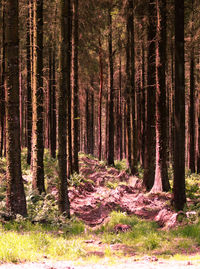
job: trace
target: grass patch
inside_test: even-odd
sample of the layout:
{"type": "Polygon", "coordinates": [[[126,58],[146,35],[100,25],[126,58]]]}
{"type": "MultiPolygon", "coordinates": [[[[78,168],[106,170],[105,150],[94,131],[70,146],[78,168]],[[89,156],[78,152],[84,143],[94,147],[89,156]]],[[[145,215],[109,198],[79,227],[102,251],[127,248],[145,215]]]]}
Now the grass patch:
{"type": "Polygon", "coordinates": [[[102,226],[95,230],[89,228],[85,229],[85,225],[76,219],[68,220],[55,224],[42,224],[38,223],[34,224],[28,220],[17,220],[0,225],[0,260],[4,262],[14,262],[36,261],[41,260],[44,256],[50,259],[63,260],[74,260],[82,259],[88,261],[95,261],[103,258],[107,258],[112,260],[129,256],[129,252],[125,251],[130,250],[130,255],[134,254],[139,256],[148,255],[155,255],[165,257],[169,257],[177,254],[186,253],[191,254],[193,249],[197,248],[200,243],[199,229],[200,224],[186,226],[177,228],[179,229],[168,231],[161,231],[155,222],[145,221],[133,216],[128,216],[121,212],[112,212],[110,216],[110,221],[102,226]],[[122,232],[116,233],[114,229],[115,225],[120,223],[130,225],[132,229],[126,232],[122,232]],[[89,239],[92,239],[101,241],[103,245],[103,251],[98,245],[89,245],[84,242],[89,239]],[[110,247],[119,244],[126,247],[114,250],[110,247]]]}
{"type": "Polygon", "coordinates": [[[125,159],[121,160],[122,161],[118,160],[115,160],[114,165],[117,170],[122,171],[128,171],[127,160],[125,159]]]}
{"type": "MultiPolygon", "coordinates": [[[[22,170],[24,177],[28,181],[25,185],[28,213],[29,217],[24,220],[21,216],[17,216],[16,220],[0,224],[0,261],[5,262],[13,262],[36,261],[41,260],[44,256],[53,259],[77,260],[81,258],[86,261],[98,262],[104,258],[114,261],[120,257],[121,259],[129,254],[126,249],[130,250],[130,254],[141,256],[146,255],[155,255],[167,257],[175,256],[178,260],[183,253],[191,254],[200,247],[200,223],[197,216],[196,223],[192,224],[188,221],[188,225],[168,231],[164,231],[159,229],[158,225],[154,222],[142,220],[134,216],[130,216],[121,212],[111,212],[109,221],[95,230],[88,228],[74,217],[70,220],[66,220],[65,217],[59,214],[58,205],[54,196],[50,193],[51,187],[57,185],[57,161],[49,156],[48,151],[45,151],[44,160],[45,178],[47,194],[38,195],[31,190],[31,175],[30,168],[26,163],[26,150],[22,150],[22,170]],[[123,224],[130,225],[131,229],[126,232],[116,232],[114,228],[118,224],[123,224]],[[102,241],[100,245],[89,245],[84,242],[91,237],[95,241],[102,241]],[[126,247],[119,249],[112,249],[116,245],[121,245],[126,247]]],[[[187,172],[186,177],[186,185],[187,197],[197,201],[190,206],[190,209],[200,212],[200,204],[198,199],[200,196],[200,175],[187,172]]],[[[0,161],[0,180],[3,179],[0,188],[0,206],[1,210],[5,210],[5,179],[6,161],[3,157],[0,161]]],[[[92,180],[86,179],[83,175],[74,173],[71,177],[70,182],[71,186],[76,187],[88,183],[93,184],[92,180]]],[[[115,189],[122,183],[116,180],[114,176],[109,176],[106,183],[107,188],[115,189]]],[[[127,171],[126,159],[122,161],[115,161],[115,168],[121,171],[127,171]]],[[[109,172],[105,161],[101,161],[100,165],[96,164],[97,168],[105,168],[109,172]]],[[[80,157],[87,157],[93,160],[97,160],[92,155],[79,154],[80,157]]],[[[142,178],[143,172],[142,168],[138,167],[139,177],[142,178]]]]}

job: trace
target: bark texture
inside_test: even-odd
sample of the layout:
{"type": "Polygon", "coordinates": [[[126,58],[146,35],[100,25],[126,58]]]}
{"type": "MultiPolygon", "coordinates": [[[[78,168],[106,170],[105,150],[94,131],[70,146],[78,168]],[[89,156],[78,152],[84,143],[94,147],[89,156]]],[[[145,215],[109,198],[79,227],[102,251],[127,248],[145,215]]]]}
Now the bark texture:
{"type": "Polygon", "coordinates": [[[45,192],[44,179],[44,171],[43,158],[44,154],[43,135],[43,0],[34,0],[33,3],[33,98],[32,96],[33,102],[33,109],[32,142],[32,185],[34,190],[40,193],[45,192]]]}
{"type": "Polygon", "coordinates": [[[58,158],[59,180],[59,197],[58,201],[59,209],[61,213],[66,213],[68,218],[70,218],[70,204],[68,194],[67,169],[67,142],[66,138],[67,130],[67,95],[68,79],[70,71],[69,68],[68,56],[69,52],[69,44],[68,35],[69,27],[68,22],[69,24],[70,8],[70,0],[60,0],[61,8],[61,26],[60,49],[60,83],[58,91],[58,158]]]}
{"type": "Polygon", "coordinates": [[[145,150],[144,171],[144,175],[143,180],[145,187],[149,190],[151,189],[154,183],[155,171],[155,109],[156,87],[156,15],[157,17],[156,10],[156,4],[154,0],[150,0],[148,9],[149,11],[148,39],[148,59],[147,82],[147,118],[146,137],[145,136],[146,143],[145,150]]]}
{"type": "Polygon", "coordinates": [[[173,186],[174,202],[175,208],[178,210],[182,210],[186,202],[185,187],[185,78],[184,55],[184,1],[180,0],[176,0],[175,3],[175,126],[174,149],[174,188],[173,186]]]}
{"type": "Polygon", "coordinates": [[[6,127],[7,143],[6,147],[7,151],[7,196],[6,203],[9,213],[14,214],[20,214],[23,216],[27,216],[26,204],[26,200],[25,196],[23,183],[21,169],[21,161],[20,138],[20,131],[19,108],[19,61],[18,63],[19,55],[19,48],[18,19],[18,1],[8,0],[5,6],[5,41],[6,45],[5,56],[6,62],[5,67],[6,75],[5,79],[6,101],[6,127]]]}

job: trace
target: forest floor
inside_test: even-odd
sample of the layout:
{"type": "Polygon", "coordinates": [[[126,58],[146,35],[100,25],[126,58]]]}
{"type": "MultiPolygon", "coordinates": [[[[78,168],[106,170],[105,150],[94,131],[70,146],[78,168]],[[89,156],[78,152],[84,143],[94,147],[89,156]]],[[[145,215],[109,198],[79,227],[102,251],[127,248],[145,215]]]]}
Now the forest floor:
{"type": "Polygon", "coordinates": [[[142,181],[137,177],[130,176],[123,170],[119,170],[113,167],[106,167],[105,164],[101,165],[96,159],[92,159],[86,156],[82,156],[80,163],[80,172],[87,181],[76,188],[69,189],[69,195],[71,203],[71,208],[72,214],[74,214],[90,227],[95,227],[109,220],[109,216],[110,212],[115,211],[125,212],[129,215],[135,215],[147,220],[156,221],[160,227],[169,228],[176,226],[177,222],[177,216],[181,213],[175,213],[171,205],[171,193],[145,193],[145,190],[142,185],[142,181]]]}
{"type": "MultiPolygon", "coordinates": [[[[130,176],[127,172],[125,168],[121,167],[123,163],[116,163],[115,167],[107,167],[105,162],[100,162],[91,156],[80,155],[80,175],[75,174],[71,179],[71,185],[69,189],[69,194],[71,205],[71,214],[83,222],[85,236],[81,239],[84,246],[84,260],[78,259],[74,261],[60,261],[45,254],[41,263],[24,263],[16,264],[2,263],[0,267],[11,269],[25,268],[52,269],[56,268],[81,269],[87,268],[90,269],[113,268],[117,269],[128,268],[141,268],[139,269],[156,268],[200,268],[200,243],[198,210],[193,210],[195,206],[199,207],[199,198],[195,191],[199,184],[193,184],[190,188],[195,194],[189,195],[188,200],[189,207],[183,212],[175,212],[171,204],[171,193],[147,193],[142,185],[142,181],[137,177],[130,176]],[[188,225],[192,226],[189,230],[185,229],[188,225]],[[135,216],[139,217],[140,221],[134,218],[135,216]],[[181,230],[175,230],[182,226],[181,230]]],[[[50,180],[48,184],[48,192],[57,197],[58,192],[54,181],[50,180]]],[[[58,231],[59,236],[65,236],[66,231],[58,231]]],[[[25,183],[30,179],[30,175],[24,175],[25,183]]]]}

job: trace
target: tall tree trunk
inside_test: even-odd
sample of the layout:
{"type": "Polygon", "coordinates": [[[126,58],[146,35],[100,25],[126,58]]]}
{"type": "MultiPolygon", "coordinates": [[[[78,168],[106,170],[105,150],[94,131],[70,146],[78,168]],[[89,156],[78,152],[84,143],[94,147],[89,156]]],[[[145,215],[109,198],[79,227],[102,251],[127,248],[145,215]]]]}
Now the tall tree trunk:
{"type": "Polygon", "coordinates": [[[167,122],[167,118],[166,95],[166,77],[165,73],[166,65],[165,66],[166,60],[166,0],[157,0],[157,30],[159,37],[157,42],[156,55],[157,59],[156,60],[156,75],[157,79],[156,88],[156,162],[155,177],[154,184],[152,190],[153,192],[164,191],[168,191],[170,187],[168,178],[167,163],[167,128],[166,130],[167,122]]]}
{"type": "Polygon", "coordinates": [[[91,115],[90,119],[91,117],[90,127],[90,131],[91,147],[91,154],[94,155],[94,92],[92,92],[91,95],[91,115]]]}
{"type": "MultiPolygon", "coordinates": [[[[197,101],[198,107],[198,112],[197,127],[197,134],[198,138],[197,143],[197,172],[199,175],[200,171],[200,93],[199,91],[197,96],[198,98],[198,103],[197,101]]],[[[199,52],[198,59],[198,65],[200,65],[200,49],[199,47],[198,54],[199,52]]],[[[200,78],[198,74],[197,79],[198,85],[200,82],[200,78]]]]}
{"type": "Polygon", "coordinates": [[[85,111],[86,127],[86,137],[87,143],[86,150],[86,154],[90,154],[91,152],[91,151],[90,144],[91,146],[90,139],[91,139],[90,134],[90,117],[89,102],[89,93],[87,88],[86,90],[86,96],[85,111]]]}
{"type": "Polygon", "coordinates": [[[147,191],[151,189],[154,183],[155,171],[155,110],[156,88],[156,25],[155,21],[156,15],[156,4],[154,0],[150,0],[148,10],[149,8],[149,15],[148,38],[148,44],[149,42],[148,51],[148,59],[147,82],[147,130],[145,139],[146,141],[145,153],[144,168],[144,173],[143,180],[145,187],[146,185],[147,191]]]}
{"type": "Polygon", "coordinates": [[[4,154],[5,156],[6,149],[4,146],[4,142],[5,138],[4,133],[5,135],[5,84],[4,86],[5,82],[5,4],[3,0],[2,2],[2,61],[1,72],[1,76],[0,95],[0,116],[1,132],[0,151],[0,157],[2,157],[3,153],[3,148],[4,150],[4,154]]]}
{"type": "Polygon", "coordinates": [[[32,183],[33,189],[40,193],[45,192],[44,179],[44,172],[43,157],[44,153],[43,136],[43,0],[34,0],[33,3],[33,109],[32,142],[32,172],[33,176],[32,179],[32,183]]]}
{"type": "Polygon", "coordinates": [[[55,158],[56,156],[56,111],[55,88],[55,48],[53,47],[54,48],[49,48],[49,84],[48,91],[49,89],[48,96],[48,129],[49,142],[50,154],[52,158],[55,158]]]}
{"type": "Polygon", "coordinates": [[[20,113],[20,144],[22,149],[24,146],[24,114],[23,116],[24,108],[24,101],[23,97],[24,95],[22,87],[22,62],[21,55],[19,55],[19,101],[20,111],[19,109],[20,113]]]}
{"type": "Polygon", "coordinates": [[[130,23],[131,25],[130,16],[129,3],[126,4],[128,4],[127,9],[127,18],[126,33],[127,37],[126,44],[126,84],[125,93],[126,105],[125,116],[124,114],[126,121],[126,152],[127,156],[128,166],[131,172],[132,164],[132,153],[131,134],[131,119],[130,115],[131,111],[131,105],[130,100],[131,102],[131,96],[130,92],[131,88],[131,74],[130,69],[131,71],[130,61],[131,57],[130,59],[130,23]]]}
{"type": "Polygon", "coordinates": [[[174,47],[172,42],[170,50],[171,52],[171,86],[170,103],[171,101],[170,110],[170,122],[171,128],[169,130],[169,138],[170,136],[169,143],[170,154],[171,156],[171,162],[173,166],[174,164],[174,138],[175,120],[175,109],[174,104],[175,100],[174,91],[174,56],[174,47]]]}
{"type": "Polygon", "coordinates": [[[146,140],[145,142],[146,124],[146,98],[145,81],[145,56],[144,43],[142,43],[142,95],[141,102],[142,108],[141,112],[142,128],[142,164],[144,168],[145,151],[145,146],[146,140]]]}
{"type": "Polygon", "coordinates": [[[67,28],[68,26],[67,33],[67,44],[68,48],[67,59],[67,67],[69,70],[69,72],[67,72],[67,147],[68,151],[67,153],[68,157],[67,166],[67,174],[68,178],[69,178],[73,170],[72,149],[72,134],[71,130],[72,122],[71,101],[72,94],[71,93],[71,69],[72,49],[72,7],[71,0],[68,0],[68,23],[67,28]]]}
{"type": "Polygon", "coordinates": [[[47,111],[47,117],[46,121],[47,131],[47,142],[48,140],[47,146],[49,149],[51,155],[51,143],[52,119],[52,47],[49,47],[48,54],[48,84],[46,97],[47,101],[46,103],[47,111]]]}
{"type": "Polygon", "coordinates": [[[134,176],[137,172],[137,127],[136,110],[135,99],[136,101],[135,86],[135,54],[134,25],[134,3],[133,5],[134,0],[129,0],[129,10],[130,16],[129,20],[130,28],[130,70],[131,68],[130,75],[130,85],[131,107],[131,111],[132,131],[132,149],[133,161],[131,167],[131,171],[134,176]]]}
{"type": "Polygon", "coordinates": [[[5,79],[6,103],[6,121],[7,143],[7,196],[6,203],[8,211],[12,214],[20,214],[23,216],[27,215],[26,205],[26,201],[21,170],[21,160],[20,137],[19,107],[19,39],[19,34],[18,27],[19,23],[18,16],[18,1],[7,0],[5,7],[5,39],[6,47],[5,56],[6,60],[5,71],[6,76],[5,79]]]}
{"type": "Polygon", "coordinates": [[[69,26],[71,13],[70,8],[70,0],[60,0],[61,10],[61,26],[60,49],[60,83],[58,91],[58,159],[59,181],[59,192],[58,203],[59,209],[61,213],[66,213],[68,218],[70,218],[70,204],[68,194],[67,169],[67,142],[66,138],[67,132],[67,110],[66,106],[67,104],[67,100],[68,78],[70,77],[69,58],[68,54],[70,53],[69,50],[70,43],[69,36],[69,28],[72,26],[69,26]]]}
{"type": "Polygon", "coordinates": [[[195,174],[195,99],[194,101],[195,95],[195,79],[194,75],[195,71],[194,60],[194,42],[193,38],[194,26],[194,0],[191,1],[192,9],[192,26],[191,33],[191,47],[190,66],[190,96],[189,115],[189,168],[193,174],[194,172],[195,174]]]}
{"type": "Polygon", "coordinates": [[[112,38],[112,15],[111,11],[112,11],[111,7],[109,7],[108,14],[108,22],[109,32],[108,36],[109,56],[109,97],[108,122],[109,120],[108,127],[108,154],[107,161],[108,165],[113,165],[114,167],[114,115],[113,111],[114,105],[114,97],[113,78],[113,57],[112,38]]]}
{"type": "Polygon", "coordinates": [[[185,78],[184,55],[184,1],[180,0],[176,0],[175,3],[175,126],[174,149],[174,182],[173,191],[175,208],[178,210],[182,210],[186,202],[185,185],[185,78]]]}
{"type": "Polygon", "coordinates": [[[195,102],[194,100],[195,94],[194,67],[194,48],[192,48],[190,63],[190,97],[189,116],[189,168],[193,174],[194,172],[195,174],[195,102]]]}
{"type": "Polygon", "coordinates": [[[122,160],[123,156],[122,145],[122,99],[121,101],[122,97],[122,70],[121,53],[121,46],[120,44],[119,61],[119,85],[118,100],[118,109],[117,113],[118,117],[117,120],[117,140],[118,156],[118,160],[122,160]]]}
{"type": "MultiPolygon", "coordinates": [[[[198,133],[198,143],[197,147],[198,145],[197,152],[197,173],[200,174],[200,103],[199,101],[199,105],[198,109],[199,107],[198,116],[198,131],[197,129],[198,133]]],[[[200,99],[200,95],[199,93],[199,97],[200,99]]]]}
{"type": "Polygon", "coordinates": [[[102,49],[101,40],[99,36],[99,58],[100,80],[99,98],[98,116],[98,155],[99,161],[101,160],[102,150],[102,121],[101,117],[102,111],[102,101],[103,83],[103,64],[102,53],[102,49]]]}
{"type": "Polygon", "coordinates": [[[78,74],[79,67],[78,64],[78,56],[79,36],[79,2],[80,1],[76,0],[74,2],[74,124],[73,143],[73,161],[74,159],[73,167],[73,171],[79,173],[79,163],[78,159],[79,145],[79,125],[80,121],[79,108],[79,93],[78,74]]]}
{"type": "Polygon", "coordinates": [[[27,125],[27,162],[30,166],[31,162],[31,149],[32,129],[32,96],[31,77],[31,50],[32,52],[31,43],[31,37],[32,33],[31,29],[32,19],[32,4],[31,0],[29,0],[28,14],[27,19],[26,39],[26,56],[27,76],[27,102],[26,106],[27,112],[27,119],[26,117],[27,125]]]}
{"type": "Polygon", "coordinates": [[[50,142],[50,151],[52,158],[56,158],[56,131],[57,127],[56,116],[56,76],[56,62],[55,47],[53,47],[52,56],[52,86],[51,103],[52,103],[51,110],[51,125],[50,142]]]}

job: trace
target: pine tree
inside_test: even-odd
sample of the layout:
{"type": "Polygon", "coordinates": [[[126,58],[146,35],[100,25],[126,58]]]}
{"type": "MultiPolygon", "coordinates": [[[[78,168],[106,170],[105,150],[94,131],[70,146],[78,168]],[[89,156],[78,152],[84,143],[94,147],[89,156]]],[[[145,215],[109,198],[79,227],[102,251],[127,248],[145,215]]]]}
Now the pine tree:
{"type": "Polygon", "coordinates": [[[6,203],[8,211],[12,214],[20,214],[23,216],[27,216],[26,201],[21,170],[21,159],[20,136],[19,108],[19,35],[18,26],[19,22],[18,13],[18,1],[7,0],[5,7],[5,44],[6,42],[5,58],[6,62],[5,67],[5,73],[6,75],[5,80],[6,102],[6,129],[7,143],[6,147],[7,153],[6,152],[7,160],[7,196],[6,203]]]}

